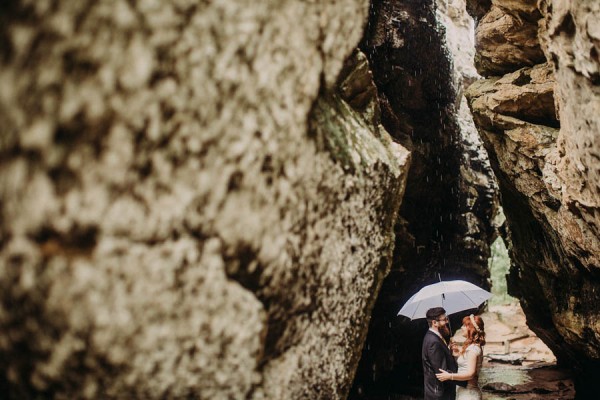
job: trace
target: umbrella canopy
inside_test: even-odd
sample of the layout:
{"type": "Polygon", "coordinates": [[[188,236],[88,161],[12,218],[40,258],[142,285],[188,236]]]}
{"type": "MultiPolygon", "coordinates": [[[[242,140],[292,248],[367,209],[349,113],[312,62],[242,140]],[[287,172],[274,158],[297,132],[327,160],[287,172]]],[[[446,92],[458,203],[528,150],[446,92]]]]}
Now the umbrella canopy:
{"type": "Polygon", "coordinates": [[[397,315],[402,315],[408,317],[412,320],[426,317],[427,310],[434,307],[443,307],[448,315],[461,311],[476,308],[491,297],[491,293],[469,282],[461,280],[454,280],[452,281],[443,281],[430,285],[424,287],[411,297],[400,310],[397,315]]]}

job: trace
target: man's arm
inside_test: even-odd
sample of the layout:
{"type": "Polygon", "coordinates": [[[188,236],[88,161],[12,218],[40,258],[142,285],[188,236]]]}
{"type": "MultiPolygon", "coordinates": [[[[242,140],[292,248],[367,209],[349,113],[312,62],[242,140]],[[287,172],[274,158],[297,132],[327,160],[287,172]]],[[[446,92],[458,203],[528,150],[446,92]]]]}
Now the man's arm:
{"type": "Polygon", "coordinates": [[[452,380],[453,381],[468,381],[472,379],[477,373],[477,361],[478,357],[481,353],[480,349],[476,348],[475,350],[471,351],[467,351],[466,355],[467,359],[467,367],[465,372],[459,373],[454,373],[450,371],[443,369],[445,371],[440,373],[436,373],[437,378],[442,381],[452,380]]]}
{"type": "MultiPolygon", "coordinates": [[[[447,363],[446,352],[441,342],[437,341],[431,344],[428,349],[428,354],[430,358],[432,364],[437,374],[441,372],[440,370],[447,371],[452,367],[447,363]]],[[[461,381],[453,380],[452,383],[457,386],[466,387],[467,385],[467,381],[461,381]]],[[[455,362],[452,369],[456,370],[455,362]]]]}

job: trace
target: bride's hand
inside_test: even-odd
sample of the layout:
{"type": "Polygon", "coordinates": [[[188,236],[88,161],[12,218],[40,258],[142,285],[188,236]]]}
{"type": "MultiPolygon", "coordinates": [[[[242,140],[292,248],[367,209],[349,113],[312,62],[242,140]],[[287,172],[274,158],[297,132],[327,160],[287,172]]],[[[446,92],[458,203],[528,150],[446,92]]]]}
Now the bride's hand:
{"type": "Polygon", "coordinates": [[[451,341],[449,347],[450,350],[453,356],[456,358],[458,357],[460,353],[459,350],[458,346],[455,342],[451,341]]]}
{"type": "Polygon", "coordinates": [[[438,369],[443,372],[436,374],[437,379],[443,382],[451,379],[451,375],[452,374],[442,369],[438,369]]]}

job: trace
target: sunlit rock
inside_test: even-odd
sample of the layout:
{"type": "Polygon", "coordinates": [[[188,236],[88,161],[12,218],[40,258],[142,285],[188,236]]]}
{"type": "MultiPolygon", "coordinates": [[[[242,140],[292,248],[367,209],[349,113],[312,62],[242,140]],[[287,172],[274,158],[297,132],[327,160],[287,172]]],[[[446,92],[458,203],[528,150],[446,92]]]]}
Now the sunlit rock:
{"type": "MultiPolygon", "coordinates": [[[[540,46],[537,33],[539,15],[526,13],[518,7],[511,8],[514,4],[519,5],[520,2],[500,2],[497,6],[495,1],[491,8],[480,21],[476,29],[476,46],[475,65],[479,73],[485,76],[497,75],[513,71],[523,66],[531,66],[544,61],[544,55],[540,46]]],[[[538,10],[534,7],[535,13],[538,10]]]]}

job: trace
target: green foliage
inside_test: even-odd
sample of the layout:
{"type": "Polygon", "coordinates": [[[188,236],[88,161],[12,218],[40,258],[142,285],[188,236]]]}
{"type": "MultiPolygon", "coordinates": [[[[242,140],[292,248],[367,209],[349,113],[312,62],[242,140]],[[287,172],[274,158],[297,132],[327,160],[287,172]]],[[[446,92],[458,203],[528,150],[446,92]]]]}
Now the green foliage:
{"type": "Polygon", "coordinates": [[[509,272],[510,262],[508,252],[503,240],[499,236],[492,245],[491,252],[492,255],[488,262],[491,276],[493,297],[489,301],[489,305],[512,304],[517,303],[519,300],[507,294],[507,285],[506,276],[509,272]]]}

